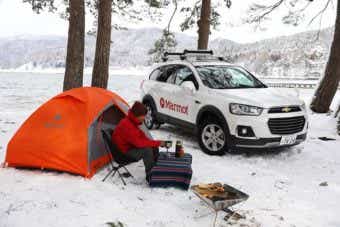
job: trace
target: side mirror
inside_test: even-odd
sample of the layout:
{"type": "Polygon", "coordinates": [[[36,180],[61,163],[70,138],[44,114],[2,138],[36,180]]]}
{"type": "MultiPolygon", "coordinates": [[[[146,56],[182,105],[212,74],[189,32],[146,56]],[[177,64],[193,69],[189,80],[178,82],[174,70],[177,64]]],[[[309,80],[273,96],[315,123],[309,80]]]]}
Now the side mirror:
{"type": "Polygon", "coordinates": [[[184,89],[185,90],[191,93],[194,93],[196,90],[196,88],[193,82],[191,81],[184,81],[181,85],[184,89]]]}

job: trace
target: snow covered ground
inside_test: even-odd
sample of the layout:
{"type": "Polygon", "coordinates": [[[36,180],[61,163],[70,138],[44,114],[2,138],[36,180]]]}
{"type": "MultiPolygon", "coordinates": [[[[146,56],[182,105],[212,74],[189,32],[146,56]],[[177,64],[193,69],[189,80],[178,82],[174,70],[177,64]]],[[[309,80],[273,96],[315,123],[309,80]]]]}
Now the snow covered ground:
{"type": "MultiPolygon", "coordinates": [[[[218,217],[216,226],[271,227],[339,227],[340,193],[340,137],[335,134],[336,121],[332,116],[315,114],[310,114],[310,132],[306,142],[295,147],[278,151],[229,154],[222,157],[213,157],[206,155],[200,151],[193,135],[173,126],[164,126],[159,130],[151,131],[154,136],[161,139],[184,140],[185,151],[193,155],[193,174],[192,184],[211,182],[224,182],[236,187],[250,195],[250,200],[235,206],[235,210],[246,216],[246,220],[233,223],[224,222],[222,213],[218,217]],[[337,139],[327,142],[319,140],[320,135],[337,139]],[[329,186],[319,186],[323,182],[327,182],[329,186]]],[[[128,167],[137,180],[129,180],[126,187],[116,178],[103,183],[101,180],[108,170],[104,169],[89,180],[77,176],[37,170],[20,170],[9,168],[0,168],[0,227],[43,226],[86,226],[91,227],[108,226],[104,223],[120,221],[130,227],[144,227],[212,226],[214,214],[207,215],[212,211],[190,192],[173,189],[153,189],[148,187],[144,179],[144,171],[142,161],[128,167]]],[[[7,143],[21,124],[37,107],[62,90],[63,74],[0,73],[0,163],[4,160],[7,143]]],[[[136,75],[120,75],[110,76],[109,88],[119,94],[130,102],[139,98],[139,85],[143,77],[136,75]]],[[[298,90],[299,96],[309,103],[312,95],[312,90],[298,90]]],[[[90,84],[90,77],[86,75],[85,84],[90,84]]],[[[296,90],[281,89],[285,92],[296,92],[296,90]]],[[[340,99],[340,94],[338,93],[334,104],[340,99]]]]}

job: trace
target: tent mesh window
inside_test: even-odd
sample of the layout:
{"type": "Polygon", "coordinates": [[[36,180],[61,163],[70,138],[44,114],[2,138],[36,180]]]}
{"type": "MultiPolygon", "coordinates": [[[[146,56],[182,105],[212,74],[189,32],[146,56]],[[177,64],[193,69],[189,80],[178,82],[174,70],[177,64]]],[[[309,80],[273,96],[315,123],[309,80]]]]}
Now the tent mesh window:
{"type": "Polygon", "coordinates": [[[103,115],[101,115],[103,123],[108,124],[117,125],[121,119],[123,119],[125,117],[124,113],[121,112],[117,107],[113,106],[110,107],[101,114],[103,115]]]}
{"type": "Polygon", "coordinates": [[[106,152],[104,142],[101,131],[109,128],[114,129],[119,122],[125,117],[124,113],[117,107],[113,105],[104,110],[92,124],[89,129],[89,156],[88,163],[92,163],[92,161],[94,161],[103,156],[105,156],[106,152]]]}

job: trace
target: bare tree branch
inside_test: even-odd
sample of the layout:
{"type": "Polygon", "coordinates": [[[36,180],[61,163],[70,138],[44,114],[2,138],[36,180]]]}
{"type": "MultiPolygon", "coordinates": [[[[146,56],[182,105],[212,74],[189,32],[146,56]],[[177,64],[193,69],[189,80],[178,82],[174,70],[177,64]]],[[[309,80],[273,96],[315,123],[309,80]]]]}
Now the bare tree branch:
{"type": "Polygon", "coordinates": [[[249,10],[252,11],[254,11],[254,15],[250,16],[249,20],[246,21],[249,23],[259,23],[264,19],[265,19],[267,15],[268,15],[284,3],[287,0],[279,0],[273,4],[267,6],[265,5],[253,4],[249,10]],[[255,11],[261,11],[259,14],[255,11]]]}
{"type": "Polygon", "coordinates": [[[327,0],[327,2],[324,7],[324,8],[319,11],[311,20],[308,25],[310,25],[316,18],[320,16],[320,21],[322,20],[322,16],[324,12],[325,12],[329,5],[332,0],[327,0]]]}
{"type": "Polygon", "coordinates": [[[168,23],[167,29],[168,31],[169,34],[170,32],[170,26],[175,14],[177,10],[178,6],[177,0],[173,0],[174,4],[175,4],[175,8],[168,23]]]}
{"type": "Polygon", "coordinates": [[[327,0],[327,1],[323,9],[318,12],[318,14],[313,17],[308,24],[308,26],[312,24],[315,19],[320,16],[319,24],[319,28],[316,36],[315,41],[318,40],[319,40],[320,36],[321,28],[322,18],[324,13],[328,7],[331,2],[332,2],[333,5],[333,3],[332,0],[327,0]]]}
{"type": "MultiPolygon", "coordinates": [[[[256,23],[260,24],[265,18],[275,10],[280,7],[283,3],[287,2],[287,0],[277,0],[275,3],[268,5],[253,4],[249,9],[248,12],[251,15],[244,21],[247,23],[256,23]]],[[[313,1],[314,0],[308,0],[307,4],[302,8],[298,10],[294,11],[289,11],[288,15],[287,15],[282,18],[283,22],[286,23],[294,25],[298,25],[302,17],[298,15],[307,9],[313,1]]],[[[317,35],[316,40],[318,40],[320,35],[321,26],[323,15],[331,3],[333,6],[333,1],[331,0],[327,0],[327,1],[322,9],[312,18],[308,24],[308,26],[312,24],[319,16],[320,18],[319,25],[319,29],[317,35]]],[[[294,5],[290,4],[292,5],[290,6],[296,6],[294,5]]]]}
{"type": "Polygon", "coordinates": [[[182,22],[180,26],[182,31],[186,30],[193,26],[195,20],[194,17],[197,16],[198,12],[199,5],[201,2],[201,0],[199,0],[195,2],[193,7],[192,8],[188,7],[184,8],[181,9],[181,12],[186,11],[188,12],[190,9],[190,15],[185,17],[184,22],[182,22]]]}
{"type": "Polygon", "coordinates": [[[295,12],[300,13],[301,13],[307,9],[312,2],[313,1],[308,1],[306,5],[304,5],[306,6],[301,9],[295,12]]]}

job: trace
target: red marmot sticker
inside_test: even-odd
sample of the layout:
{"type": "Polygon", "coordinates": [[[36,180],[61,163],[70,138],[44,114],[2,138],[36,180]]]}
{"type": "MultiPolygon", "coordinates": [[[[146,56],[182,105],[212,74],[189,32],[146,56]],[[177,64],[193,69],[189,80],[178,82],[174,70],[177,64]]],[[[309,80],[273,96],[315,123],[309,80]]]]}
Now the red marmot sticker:
{"type": "Polygon", "coordinates": [[[160,104],[161,108],[164,108],[165,104],[165,102],[163,98],[160,99],[160,104]]]}
{"type": "Polygon", "coordinates": [[[161,108],[165,108],[175,112],[177,112],[188,115],[188,106],[183,106],[179,104],[176,104],[170,101],[163,98],[160,98],[160,106],[161,108]]]}

